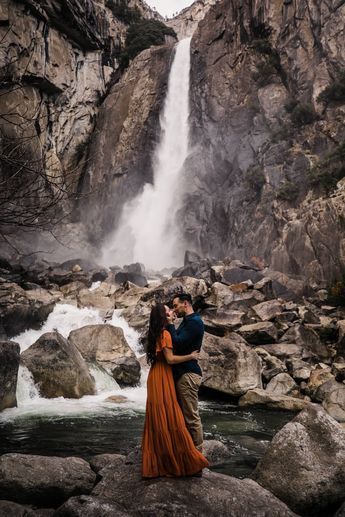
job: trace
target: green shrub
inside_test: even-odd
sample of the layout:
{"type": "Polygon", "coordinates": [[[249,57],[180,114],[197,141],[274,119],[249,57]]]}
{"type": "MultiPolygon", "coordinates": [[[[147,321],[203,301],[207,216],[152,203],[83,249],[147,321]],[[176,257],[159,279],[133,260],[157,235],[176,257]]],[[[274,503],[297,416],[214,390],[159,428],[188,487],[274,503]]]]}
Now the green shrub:
{"type": "Polygon", "coordinates": [[[328,301],[331,305],[340,306],[345,306],[345,275],[344,273],[342,280],[337,281],[333,285],[328,288],[328,301]]]}
{"type": "Polygon", "coordinates": [[[310,186],[321,188],[328,193],[332,191],[336,186],[337,182],[345,176],[345,140],[343,143],[339,144],[337,148],[330,153],[322,160],[317,164],[311,168],[307,174],[308,181],[310,186]]]}
{"type": "Polygon", "coordinates": [[[293,109],[290,116],[293,124],[298,127],[301,127],[305,125],[310,124],[316,120],[317,116],[312,105],[308,103],[298,103],[293,109]]]}
{"type": "Polygon", "coordinates": [[[112,12],[115,17],[126,24],[130,24],[138,21],[141,19],[141,15],[140,11],[136,8],[132,8],[128,7],[128,0],[106,0],[105,4],[112,12]]]}
{"type": "Polygon", "coordinates": [[[276,70],[272,63],[268,59],[264,59],[260,61],[255,65],[257,69],[252,75],[253,79],[257,82],[260,87],[265,86],[273,82],[273,79],[276,74],[276,70]]]}
{"type": "Polygon", "coordinates": [[[285,103],[284,107],[286,111],[286,112],[291,114],[298,104],[298,101],[295,99],[291,98],[285,103]]]}
{"type": "Polygon", "coordinates": [[[266,182],[262,167],[258,165],[254,165],[249,167],[245,173],[244,178],[245,182],[249,188],[255,192],[256,194],[260,194],[263,187],[266,182]]]}
{"type": "Polygon", "coordinates": [[[292,182],[288,180],[287,180],[280,186],[276,194],[277,199],[283,200],[286,201],[291,201],[295,199],[296,199],[299,190],[297,186],[292,182]]]}
{"type": "Polygon", "coordinates": [[[150,19],[152,20],[140,19],[140,20],[130,25],[127,31],[125,47],[121,54],[120,61],[120,67],[123,68],[127,67],[130,60],[137,56],[142,51],[153,45],[160,45],[164,43],[166,34],[175,37],[177,36],[174,30],[158,20],[150,19]]]}
{"type": "Polygon", "coordinates": [[[326,103],[339,102],[345,102],[345,71],[340,72],[337,77],[337,78],[322,91],[318,97],[317,101],[326,103]]]}

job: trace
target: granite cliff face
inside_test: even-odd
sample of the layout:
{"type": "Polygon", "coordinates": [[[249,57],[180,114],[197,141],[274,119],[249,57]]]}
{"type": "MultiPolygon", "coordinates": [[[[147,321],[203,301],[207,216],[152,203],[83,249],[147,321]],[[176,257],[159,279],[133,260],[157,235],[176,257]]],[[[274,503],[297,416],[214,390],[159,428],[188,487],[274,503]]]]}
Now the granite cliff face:
{"type": "Polygon", "coordinates": [[[297,0],[288,2],[223,0],[212,7],[200,23],[192,41],[192,118],[193,152],[189,160],[189,175],[184,207],[181,211],[187,241],[206,254],[234,257],[268,264],[276,270],[304,276],[315,282],[329,281],[344,270],[345,258],[344,218],[345,214],[345,180],[336,182],[343,174],[345,128],[344,123],[345,101],[323,103],[318,96],[330,84],[334,84],[345,68],[344,26],[345,22],[345,3],[341,1],[328,2],[297,0]]]}
{"type": "Polygon", "coordinates": [[[192,36],[196,29],[199,23],[206,15],[210,7],[215,4],[218,0],[196,0],[192,5],[184,9],[176,16],[172,19],[167,21],[166,24],[174,29],[177,35],[179,40],[188,37],[192,36]]]}

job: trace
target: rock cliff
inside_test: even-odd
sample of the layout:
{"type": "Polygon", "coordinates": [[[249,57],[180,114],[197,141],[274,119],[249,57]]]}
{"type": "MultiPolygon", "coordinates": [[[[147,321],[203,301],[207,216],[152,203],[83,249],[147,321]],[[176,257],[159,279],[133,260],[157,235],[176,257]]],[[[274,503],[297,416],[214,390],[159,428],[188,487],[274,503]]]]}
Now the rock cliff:
{"type": "Polygon", "coordinates": [[[212,7],[200,23],[192,41],[192,117],[193,153],[189,160],[189,174],[183,212],[185,237],[204,253],[220,256],[229,255],[247,260],[254,256],[278,270],[307,277],[314,282],[329,281],[343,271],[345,264],[344,215],[345,188],[344,181],[344,94],[335,95],[345,68],[344,34],[345,2],[298,1],[276,2],[222,0],[212,7]]]}
{"type": "Polygon", "coordinates": [[[179,40],[188,37],[192,36],[196,29],[199,23],[206,15],[210,7],[215,4],[217,0],[196,0],[192,5],[184,9],[176,16],[172,19],[167,21],[166,24],[174,29],[177,35],[179,40]]]}

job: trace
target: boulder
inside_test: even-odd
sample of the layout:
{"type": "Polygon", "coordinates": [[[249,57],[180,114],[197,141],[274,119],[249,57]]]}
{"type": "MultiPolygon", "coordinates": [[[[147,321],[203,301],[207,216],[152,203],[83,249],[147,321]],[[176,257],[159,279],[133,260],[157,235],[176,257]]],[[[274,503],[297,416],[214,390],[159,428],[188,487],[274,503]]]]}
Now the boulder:
{"type": "Polygon", "coordinates": [[[301,357],[302,353],[302,350],[300,346],[292,343],[280,343],[276,344],[260,345],[260,349],[267,351],[271,355],[275,356],[282,360],[292,357],[301,357]]]}
{"type": "Polygon", "coordinates": [[[288,330],[279,341],[281,343],[294,343],[298,345],[302,348],[302,358],[316,357],[324,360],[330,358],[330,352],[326,345],[327,344],[322,343],[317,333],[312,329],[300,324],[296,324],[288,330]]]}
{"type": "Polygon", "coordinates": [[[114,310],[115,306],[115,299],[111,296],[104,296],[103,292],[99,292],[98,289],[91,291],[88,289],[82,289],[77,293],[77,297],[78,307],[93,307],[100,310],[103,315],[109,313],[114,310]]]}
{"type": "Polygon", "coordinates": [[[299,306],[298,309],[299,316],[303,323],[310,324],[318,324],[320,323],[320,319],[318,315],[316,313],[317,308],[315,307],[299,306]]]}
{"type": "Polygon", "coordinates": [[[0,342],[0,412],[4,409],[17,406],[16,392],[18,372],[20,359],[20,346],[16,343],[9,341],[5,342],[0,342]]]}
{"type": "Polygon", "coordinates": [[[242,311],[232,310],[226,310],[213,308],[209,308],[202,312],[202,316],[205,327],[207,331],[213,334],[224,336],[227,331],[233,330],[243,325],[246,317],[246,313],[242,311]]]}
{"type": "Polygon", "coordinates": [[[337,383],[335,382],[332,386],[331,390],[327,391],[323,400],[322,404],[324,408],[333,418],[339,422],[345,422],[345,385],[342,383],[337,383]]]}
{"type": "Polygon", "coordinates": [[[204,280],[190,277],[180,277],[178,278],[172,278],[163,282],[159,285],[148,289],[139,299],[143,302],[152,302],[154,301],[164,303],[171,301],[174,296],[182,292],[187,292],[192,296],[193,302],[205,297],[208,291],[206,283],[204,280]]]}
{"type": "Polygon", "coordinates": [[[340,382],[344,382],[345,380],[345,362],[341,362],[343,363],[333,363],[332,366],[332,373],[335,377],[336,381],[340,382]]]}
{"type": "Polygon", "coordinates": [[[106,499],[85,495],[72,497],[56,510],[53,517],[129,517],[133,516],[133,513],[129,513],[122,507],[114,501],[110,501],[106,499]]]}
{"type": "Polygon", "coordinates": [[[140,287],[147,287],[148,283],[147,279],[142,273],[126,271],[120,271],[115,274],[114,279],[115,283],[120,284],[127,283],[125,282],[130,282],[140,287]]]}
{"type": "Polygon", "coordinates": [[[14,502],[5,500],[0,500],[0,516],[7,517],[34,517],[35,513],[35,512],[26,507],[14,502]]]}
{"type": "Polygon", "coordinates": [[[0,325],[3,329],[5,336],[12,337],[17,335],[29,328],[34,328],[38,329],[47,318],[50,313],[52,312],[59,295],[49,293],[48,291],[41,289],[30,291],[26,291],[20,287],[15,283],[7,282],[0,278],[0,325]]]}
{"type": "Polygon", "coordinates": [[[108,324],[102,325],[88,325],[70,332],[68,339],[72,345],[76,347],[84,358],[90,362],[97,362],[111,374],[120,386],[132,386],[137,385],[140,379],[140,365],[136,358],[134,353],[129,346],[126,340],[122,329],[108,324]]]}
{"type": "Polygon", "coordinates": [[[96,479],[96,475],[91,469],[89,464],[80,458],[72,457],[65,458],[29,455],[12,453],[0,456],[0,499],[5,498],[18,503],[32,504],[40,506],[55,507],[61,504],[73,495],[86,494],[90,493],[96,479]]]}
{"type": "Polygon", "coordinates": [[[256,481],[283,501],[298,514],[318,516],[325,515],[332,515],[338,506],[345,500],[345,430],[318,405],[309,404],[303,411],[277,433],[254,471],[253,477],[256,481]]]}
{"type": "Polygon", "coordinates": [[[225,285],[216,281],[210,288],[210,293],[206,300],[209,305],[218,307],[224,309],[224,308],[234,310],[245,310],[264,301],[264,296],[261,292],[254,289],[248,289],[246,284],[241,284],[246,287],[239,289],[234,285],[225,285]]]}
{"type": "Polygon", "coordinates": [[[273,377],[269,382],[266,387],[266,391],[273,395],[289,395],[292,391],[297,389],[298,387],[296,383],[292,377],[287,373],[281,373],[273,377]]]}
{"type": "Polygon", "coordinates": [[[124,463],[126,458],[124,455],[116,454],[104,453],[106,454],[100,454],[95,456],[91,458],[90,462],[89,462],[92,469],[95,473],[97,473],[103,469],[105,467],[111,463],[114,464],[118,465],[124,463]]]}
{"type": "Polygon", "coordinates": [[[232,456],[231,452],[226,445],[218,440],[204,440],[203,449],[203,453],[209,462],[210,466],[214,466],[223,464],[228,459],[232,456]]]}
{"type": "Polygon", "coordinates": [[[255,351],[260,356],[263,361],[264,366],[262,372],[262,376],[265,382],[269,382],[272,378],[281,373],[285,372],[287,369],[285,365],[281,360],[276,357],[271,355],[265,350],[261,348],[256,348],[255,351]]]}
{"type": "Polygon", "coordinates": [[[40,394],[46,398],[53,398],[61,396],[67,398],[79,398],[85,395],[91,395],[95,393],[95,383],[93,378],[90,374],[86,364],[77,348],[57,332],[44,333],[37,341],[21,354],[21,363],[31,371],[35,383],[39,385],[40,394]]]}
{"type": "Polygon", "coordinates": [[[229,334],[226,338],[222,338],[205,333],[200,359],[200,364],[203,371],[203,377],[202,386],[234,396],[239,396],[249,390],[257,387],[261,387],[261,360],[254,350],[247,346],[244,340],[236,334],[229,334]]]}
{"type": "Polygon", "coordinates": [[[289,372],[295,381],[307,381],[310,377],[313,367],[306,362],[298,358],[290,358],[286,360],[286,364],[288,368],[289,372]]]}
{"type": "Polygon", "coordinates": [[[110,368],[113,377],[122,388],[132,386],[136,386],[140,383],[141,369],[139,361],[134,357],[121,357],[114,362],[110,368]]]}
{"type": "Polygon", "coordinates": [[[255,345],[267,344],[276,342],[278,338],[278,333],[276,328],[273,323],[269,322],[261,322],[242,326],[238,330],[239,334],[249,343],[255,345]]]}
{"type": "Polygon", "coordinates": [[[102,478],[92,492],[92,496],[115,502],[126,509],[129,513],[133,512],[138,515],[185,516],[195,517],[199,516],[218,517],[222,515],[230,515],[234,517],[242,517],[246,515],[254,515],[258,517],[266,517],[268,508],[272,517],[286,517],[294,515],[288,507],[254,481],[246,479],[242,480],[205,470],[202,478],[161,478],[146,480],[141,479],[140,464],[128,464],[116,469],[106,466],[101,472],[102,478]]]}
{"type": "Polygon", "coordinates": [[[257,315],[261,321],[268,321],[274,319],[282,313],[283,307],[282,303],[277,300],[269,300],[253,306],[252,309],[257,315]]]}
{"type": "Polygon", "coordinates": [[[299,399],[292,397],[284,395],[277,395],[270,393],[265,390],[261,389],[254,389],[249,391],[239,399],[239,406],[244,407],[254,406],[259,407],[264,407],[272,409],[276,409],[290,411],[299,411],[305,408],[309,403],[308,401],[299,399]]]}
{"type": "Polygon", "coordinates": [[[324,369],[320,368],[317,368],[311,371],[310,375],[306,389],[306,393],[314,400],[318,402],[321,402],[320,398],[319,400],[320,392],[318,396],[317,394],[318,388],[322,385],[328,381],[334,381],[335,379],[334,375],[331,372],[331,368],[324,369]]]}

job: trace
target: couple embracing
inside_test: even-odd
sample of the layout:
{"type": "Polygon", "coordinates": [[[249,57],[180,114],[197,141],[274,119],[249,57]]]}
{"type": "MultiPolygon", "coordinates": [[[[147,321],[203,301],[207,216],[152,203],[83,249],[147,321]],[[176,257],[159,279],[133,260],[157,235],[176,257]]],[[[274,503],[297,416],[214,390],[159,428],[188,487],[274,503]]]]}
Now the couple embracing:
{"type": "Polygon", "coordinates": [[[179,292],[173,299],[173,310],[162,304],[156,304],[151,311],[146,353],[148,362],[151,366],[147,383],[147,396],[146,413],[142,449],[143,456],[142,477],[149,478],[164,476],[171,477],[201,475],[202,469],[209,465],[202,453],[203,439],[203,432],[198,410],[198,392],[201,381],[201,370],[197,362],[204,332],[202,319],[193,311],[191,295],[179,292]],[[177,331],[173,323],[176,316],[184,318],[177,331]]]}

